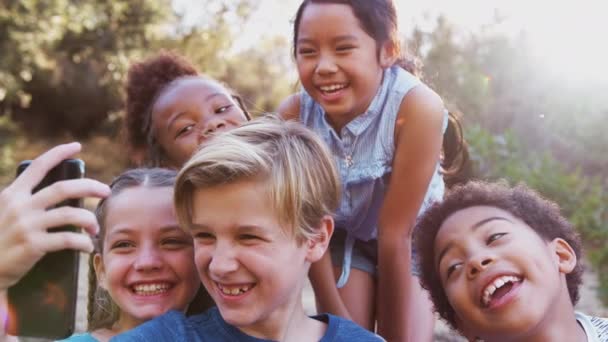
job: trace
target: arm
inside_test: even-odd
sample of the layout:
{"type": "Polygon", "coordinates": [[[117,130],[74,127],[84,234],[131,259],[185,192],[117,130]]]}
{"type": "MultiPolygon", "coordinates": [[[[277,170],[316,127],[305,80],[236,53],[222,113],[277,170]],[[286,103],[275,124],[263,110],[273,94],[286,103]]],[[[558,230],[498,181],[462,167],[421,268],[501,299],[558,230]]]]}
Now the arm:
{"type": "Polygon", "coordinates": [[[321,260],[318,261],[312,264],[309,273],[309,278],[314,291],[318,306],[319,313],[328,313],[351,320],[352,319],[340,295],[336,286],[336,280],[333,273],[332,263],[329,251],[326,251],[321,260]]]}
{"type": "MultiPolygon", "coordinates": [[[[331,259],[327,250],[322,259],[312,264],[309,273],[309,278],[314,291],[318,307],[317,309],[323,312],[329,313],[349,319],[351,318],[344,304],[336,286],[336,280],[333,271],[331,259]]],[[[277,110],[280,116],[286,120],[298,120],[300,113],[300,94],[293,94],[283,101],[277,110]]]]}
{"type": "Polygon", "coordinates": [[[391,180],[380,213],[378,239],[379,258],[378,262],[379,272],[377,293],[378,327],[379,334],[389,341],[400,341],[407,340],[407,332],[416,328],[412,318],[407,316],[409,301],[407,297],[411,286],[411,239],[412,229],[440,155],[442,140],[442,128],[444,108],[442,101],[434,92],[425,86],[419,86],[408,93],[401,103],[395,129],[395,155],[393,160],[391,180]]]}
{"type": "Polygon", "coordinates": [[[279,106],[277,110],[278,114],[285,120],[298,120],[300,113],[300,94],[296,93],[291,95],[284,100],[279,106]]]}
{"type": "Polygon", "coordinates": [[[6,290],[24,276],[45,253],[65,249],[73,249],[88,252],[94,251],[91,239],[83,234],[72,232],[60,232],[48,233],[47,228],[70,224],[83,227],[92,235],[96,234],[99,226],[93,213],[81,208],[64,207],[46,210],[54,205],[70,198],[93,197],[106,197],[110,191],[107,185],[90,179],[69,180],[58,182],[34,194],[30,192],[43,179],[47,172],[61,161],[70,157],[80,151],[80,144],[68,144],[55,147],[38,157],[16,180],[0,193],[0,249],[2,253],[0,260],[0,293],[6,290]]]}

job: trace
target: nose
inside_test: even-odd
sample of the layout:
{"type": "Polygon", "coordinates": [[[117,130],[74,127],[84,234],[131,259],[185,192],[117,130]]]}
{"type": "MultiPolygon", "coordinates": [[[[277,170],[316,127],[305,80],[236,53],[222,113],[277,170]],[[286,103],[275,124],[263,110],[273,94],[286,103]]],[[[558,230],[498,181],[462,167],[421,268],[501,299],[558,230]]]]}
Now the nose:
{"type": "Polygon", "coordinates": [[[151,246],[147,247],[143,246],[140,250],[136,257],[134,264],[135,270],[145,272],[149,271],[160,270],[163,266],[164,262],[160,252],[158,249],[151,246]]]}
{"type": "Polygon", "coordinates": [[[471,258],[467,264],[467,275],[469,278],[473,278],[486,269],[493,263],[495,259],[493,256],[485,254],[486,255],[481,255],[471,258]]]}
{"type": "Polygon", "coordinates": [[[239,265],[234,249],[225,244],[221,246],[216,245],[211,255],[211,259],[209,265],[209,271],[215,278],[221,279],[225,276],[237,270],[239,265]]]}
{"type": "Polygon", "coordinates": [[[331,74],[337,72],[337,66],[335,62],[334,57],[328,54],[320,54],[319,59],[316,70],[318,74],[322,75],[331,74]]]}
{"type": "Polygon", "coordinates": [[[209,135],[215,132],[220,131],[226,128],[227,124],[226,124],[225,120],[219,117],[213,117],[208,120],[205,123],[201,132],[201,134],[200,138],[203,139],[207,138],[209,135]]]}

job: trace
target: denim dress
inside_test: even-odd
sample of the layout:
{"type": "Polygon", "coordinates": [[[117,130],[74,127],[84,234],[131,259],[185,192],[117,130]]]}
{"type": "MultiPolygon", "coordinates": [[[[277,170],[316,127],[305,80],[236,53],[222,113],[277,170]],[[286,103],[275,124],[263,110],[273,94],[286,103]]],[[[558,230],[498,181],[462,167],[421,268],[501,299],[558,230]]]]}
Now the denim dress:
{"type": "MultiPolygon", "coordinates": [[[[384,70],[382,82],[368,109],[343,127],[338,135],[326,119],[324,109],[303,90],[300,99],[300,118],[303,123],[318,134],[330,148],[340,175],[342,191],[340,204],[335,216],[336,226],[347,230],[342,271],[337,287],[342,287],[348,279],[355,240],[367,241],[377,239],[379,214],[390,179],[395,149],[394,133],[396,120],[402,100],[410,90],[421,84],[420,80],[399,66],[394,66],[384,70]]],[[[438,154],[436,167],[418,216],[431,204],[442,199],[445,187],[440,170],[440,157],[438,154]]],[[[447,128],[448,114],[446,109],[444,118],[443,131],[447,128]]]]}

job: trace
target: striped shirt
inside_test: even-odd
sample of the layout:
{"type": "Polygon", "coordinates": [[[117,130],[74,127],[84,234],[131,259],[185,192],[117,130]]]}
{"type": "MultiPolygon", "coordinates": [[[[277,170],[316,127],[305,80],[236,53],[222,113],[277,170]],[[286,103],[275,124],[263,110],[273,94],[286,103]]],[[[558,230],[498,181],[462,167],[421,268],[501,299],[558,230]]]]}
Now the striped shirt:
{"type": "Polygon", "coordinates": [[[608,319],[596,317],[588,316],[579,312],[575,312],[575,316],[578,322],[583,328],[587,337],[587,342],[608,342],[608,319]]]}

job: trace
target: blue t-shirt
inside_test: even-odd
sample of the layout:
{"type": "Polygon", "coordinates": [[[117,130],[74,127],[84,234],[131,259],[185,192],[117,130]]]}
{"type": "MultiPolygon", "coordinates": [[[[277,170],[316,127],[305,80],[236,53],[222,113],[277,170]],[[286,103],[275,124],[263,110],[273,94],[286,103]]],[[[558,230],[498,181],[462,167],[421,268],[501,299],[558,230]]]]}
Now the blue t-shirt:
{"type": "Polygon", "coordinates": [[[89,333],[84,333],[80,334],[75,334],[63,340],[56,341],[59,342],[97,342],[99,341],[95,338],[89,333]]]}
{"type": "MultiPolygon", "coordinates": [[[[264,342],[271,341],[250,336],[225,322],[221,316],[217,307],[213,307],[204,313],[186,318],[181,312],[171,311],[141,325],[134,329],[113,337],[110,342],[135,341],[215,341],[264,342]]],[[[341,342],[374,341],[384,341],[383,339],[348,320],[328,314],[324,314],[312,317],[327,324],[327,331],[319,342],[341,342]]]]}

